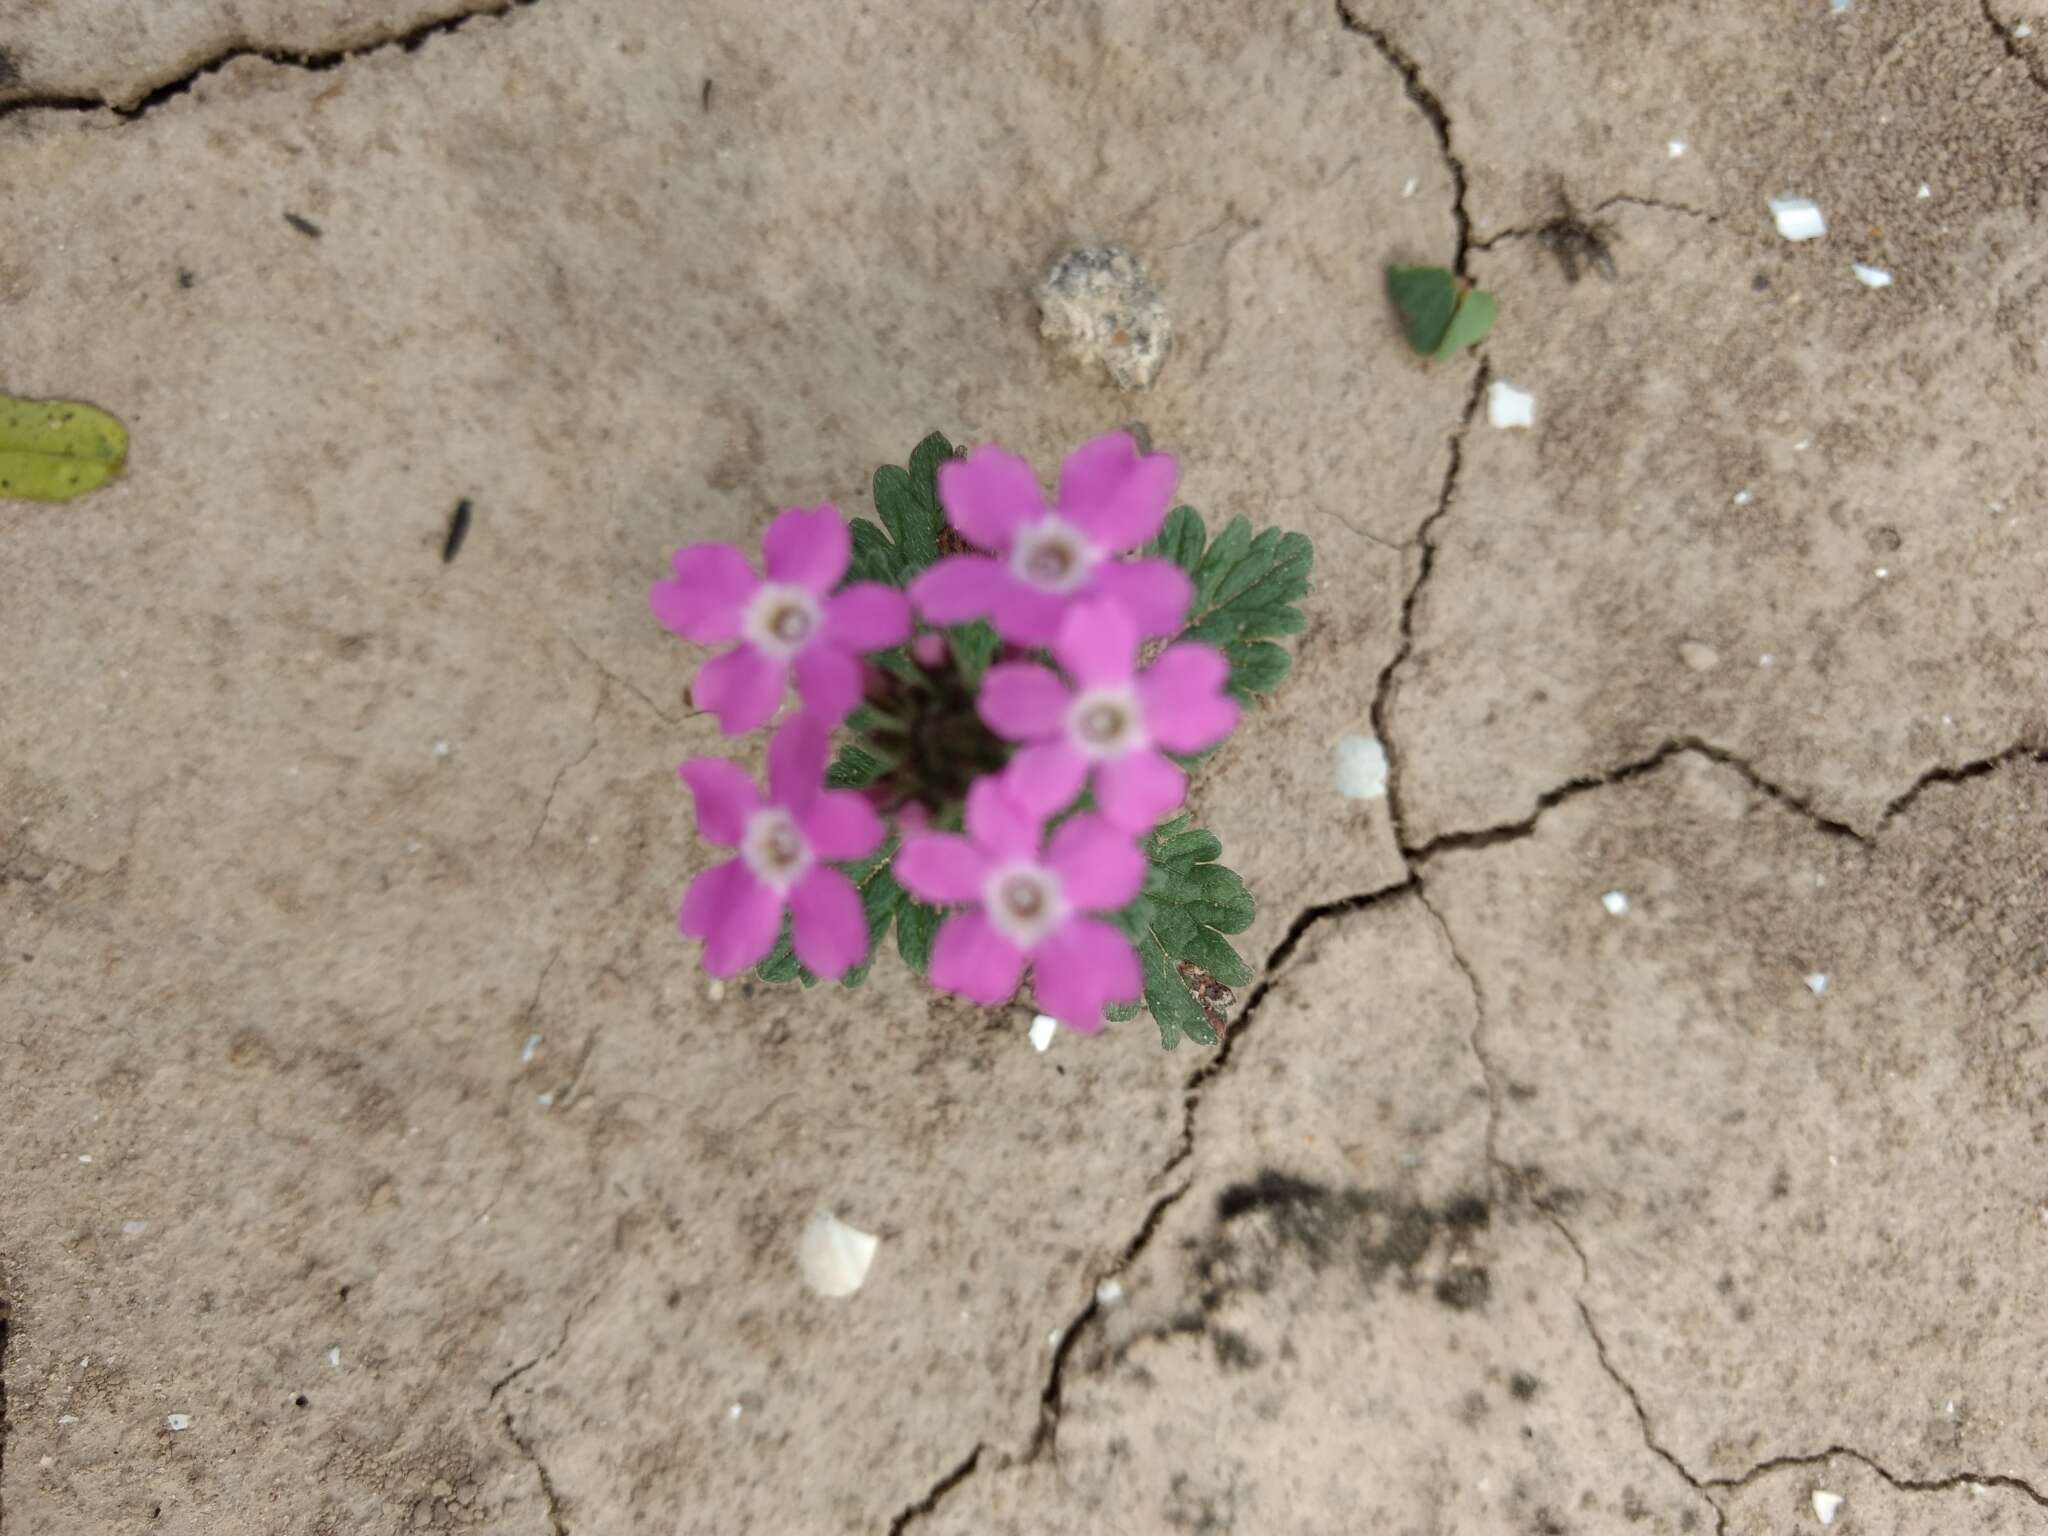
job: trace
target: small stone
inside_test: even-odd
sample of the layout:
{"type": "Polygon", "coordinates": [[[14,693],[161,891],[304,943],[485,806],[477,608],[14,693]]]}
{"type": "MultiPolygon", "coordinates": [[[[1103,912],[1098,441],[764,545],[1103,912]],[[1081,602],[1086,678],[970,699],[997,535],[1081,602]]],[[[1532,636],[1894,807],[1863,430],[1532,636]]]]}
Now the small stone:
{"type": "Polygon", "coordinates": [[[1496,428],[1534,428],[1535,398],[1532,393],[1520,389],[1505,380],[1495,380],[1488,385],[1487,410],[1489,424],[1496,428]]]}
{"type": "Polygon", "coordinates": [[[1041,334],[1083,365],[1100,364],[1120,390],[1130,391],[1150,388],[1171,350],[1172,326],[1163,298],[1150,281],[1140,260],[1124,246],[1114,244],[1080,248],[1056,260],[1036,290],[1041,312],[1041,334]]]}
{"type": "Polygon", "coordinates": [[[1700,642],[1688,640],[1681,643],[1678,649],[1680,658],[1688,668],[1697,672],[1710,671],[1719,664],[1720,657],[1713,648],[1700,642]]]}
{"type": "Polygon", "coordinates": [[[1602,905],[1610,915],[1618,917],[1626,915],[1630,909],[1630,903],[1626,894],[1618,890],[1613,890],[1606,893],[1601,897],[1602,905]]]}
{"type": "Polygon", "coordinates": [[[1683,157],[1687,150],[1687,145],[1684,141],[1675,139],[1667,142],[1667,150],[1669,158],[1675,160],[1683,157]]]}
{"type": "Polygon", "coordinates": [[[191,1426],[192,1421],[189,1415],[178,1413],[174,1413],[166,1416],[165,1422],[166,1428],[173,1432],[182,1432],[188,1430],[191,1426]]]}
{"type": "Polygon", "coordinates": [[[819,1295],[834,1298],[849,1296],[862,1287],[880,1240],[844,1222],[828,1211],[814,1215],[801,1234],[798,1245],[799,1268],[807,1285],[819,1295]]]}
{"type": "Polygon", "coordinates": [[[1821,210],[1813,200],[1802,197],[1772,197],[1767,201],[1778,232],[1785,240],[1798,242],[1823,237],[1826,232],[1826,224],[1821,210]]]}
{"type": "Polygon", "coordinates": [[[1040,1014],[1035,1016],[1029,1030],[1029,1039],[1036,1051],[1043,1053],[1049,1048],[1056,1034],[1059,1022],[1050,1015],[1040,1014]]]}
{"type": "Polygon", "coordinates": [[[1825,1526],[1832,1525],[1836,1515],[1844,1501],[1843,1496],[1824,1490],[1815,1490],[1812,1495],[1812,1503],[1815,1514],[1820,1523],[1825,1526]]]}
{"type": "Polygon", "coordinates": [[[1096,1300],[1098,1305],[1106,1307],[1115,1305],[1123,1299],[1124,1289],[1119,1280],[1112,1277],[1101,1282],[1096,1289],[1096,1300]]]}
{"type": "Polygon", "coordinates": [[[1346,798],[1360,800],[1383,798],[1387,793],[1389,765],[1384,746],[1376,737],[1346,735],[1339,738],[1336,747],[1335,781],[1338,792],[1346,798]]]}
{"type": "Polygon", "coordinates": [[[1852,272],[1864,286],[1878,290],[1892,285],[1893,277],[1890,271],[1874,266],[1858,262],[1852,264],[1852,272]]]}
{"type": "Polygon", "coordinates": [[[1829,988],[1830,978],[1827,974],[1815,972],[1805,976],[1804,981],[1809,990],[1816,996],[1824,995],[1829,988]]]}

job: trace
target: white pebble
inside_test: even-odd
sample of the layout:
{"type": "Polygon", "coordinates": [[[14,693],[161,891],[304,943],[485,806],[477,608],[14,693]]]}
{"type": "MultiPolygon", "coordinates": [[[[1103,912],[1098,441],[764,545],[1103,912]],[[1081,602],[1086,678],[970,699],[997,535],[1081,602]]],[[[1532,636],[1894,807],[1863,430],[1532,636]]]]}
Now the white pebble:
{"type": "Polygon", "coordinates": [[[535,1033],[529,1036],[523,1045],[520,1055],[520,1061],[522,1065],[532,1061],[544,1038],[542,1034],[535,1033]]]}
{"type": "Polygon", "coordinates": [[[707,986],[707,996],[709,1001],[716,1003],[722,1001],[725,995],[725,986],[723,980],[713,978],[707,986]]]}
{"type": "Polygon", "coordinates": [[[443,757],[449,755],[452,750],[449,741],[440,738],[433,743],[433,752],[436,757],[443,757]]]}
{"type": "Polygon", "coordinates": [[[1096,1300],[1099,1306],[1113,1306],[1122,1300],[1124,1291],[1120,1281],[1113,1277],[1100,1282],[1096,1291],[1096,1300]]]}
{"type": "Polygon", "coordinates": [[[1401,195],[1404,199],[1412,197],[1419,188],[1419,179],[1411,176],[1406,181],[1403,187],[1401,195]]]}
{"type": "Polygon", "coordinates": [[[1797,242],[1822,237],[1826,232],[1824,217],[1818,205],[1810,199],[1802,197],[1774,197],[1767,200],[1778,232],[1785,240],[1797,242]]]}
{"type": "Polygon", "coordinates": [[[133,1219],[123,1221],[121,1229],[124,1235],[135,1236],[145,1233],[148,1229],[148,1221],[133,1219]]]}
{"type": "Polygon", "coordinates": [[[1825,973],[1810,973],[1804,977],[1804,981],[1809,990],[1817,996],[1827,993],[1831,978],[1825,973]]]}
{"type": "Polygon", "coordinates": [[[1836,1515],[1844,1501],[1843,1496],[1824,1490],[1816,1490],[1812,1495],[1812,1503],[1815,1514],[1822,1525],[1832,1525],[1836,1515]]]}
{"type": "Polygon", "coordinates": [[[1336,742],[1336,787],[1340,795],[1350,799],[1363,800],[1382,798],[1387,792],[1389,765],[1384,746],[1377,738],[1357,735],[1344,735],[1336,742]]]}
{"type": "Polygon", "coordinates": [[[1930,184],[1922,183],[1918,189],[1917,196],[1918,200],[1928,200],[1932,198],[1933,194],[1930,184]]]}
{"type": "Polygon", "coordinates": [[[1619,917],[1627,914],[1630,909],[1630,903],[1626,894],[1618,890],[1611,890],[1601,897],[1602,905],[1610,915],[1619,917]]]}
{"type": "Polygon", "coordinates": [[[1852,270],[1859,281],[1869,288],[1878,289],[1890,286],[1893,281],[1892,273],[1884,269],[1861,263],[1852,263],[1852,270]]]}
{"type": "Polygon", "coordinates": [[[2025,39],[2033,36],[2033,28],[2030,23],[2022,22],[2015,25],[2012,29],[2012,36],[2016,39],[2025,39]]]}
{"type": "Polygon", "coordinates": [[[1880,580],[1887,579],[1890,573],[1887,567],[1877,567],[1874,572],[1875,577],[1880,580]]]}
{"type": "Polygon", "coordinates": [[[806,1284],[819,1295],[831,1298],[850,1296],[862,1287],[880,1239],[841,1221],[831,1212],[818,1212],[806,1225],[798,1243],[798,1265],[806,1284]]]}
{"type": "Polygon", "coordinates": [[[1687,151],[1688,145],[1682,140],[1673,139],[1667,142],[1667,150],[1669,158],[1675,160],[1681,158],[1687,151]]]}
{"type": "Polygon", "coordinates": [[[181,1432],[190,1428],[192,1421],[189,1415],[178,1413],[167,1415],[165,1421],[166,1427],[173,1432],[181,1432]]]}
{"type": "Polygon", "coordinates": [[[1533,428],[1535,397],[1503,380],[1495,380],[1489,384],[1487,405],[1489,424],[1496,428],[1533,428]]]}
{"type": "Polygon", "coordinates": [[[1774,666],[1776,658],[1773,654],[1767,653],[1759,657],[1759,666],[1767,668],[1774,666]]]}
{"type": "Polygon", "coordinates": [[[1736,492],[1732,498],[1732,504],[1739,507],[1749,505],[1754,499],[1753,491],[1746,488],[1736,492]]]}
{"type": "Polygon", "coordinates": [[[744,1411],[742,1403],[734,1402],[727,1410],[728,1421],[738,1421],[742,1416],[744,1411]]]}
{"type": "Polygon", "coordinates": [[[339,1368],[341,1363],[341,1350],[339,1346],[333,1346],[328,1349],[326,1356],[328,1365],[332,1368],[339,1368]]]}
{"type": "Polygon", "coordinates": [[[1034,1017],[1028,1033],[1029,1039],[1036,1051],[1043,1053],[1048,1049],[1054,1038],[1058,1027],[1058,1021],[1050,1015],[1039,1014],[1034,1017]]]}
{"type": "Polygon", "coordinates": [[[93,1161],[93,1157],[88,1154],[82,1154],[78,1156],[77,1161],[82,1165],[90,1165],[93,1161]]]}
{"type": "Polygon", "coordinates": [[[1850,10],[1854,0],[1830,0],[1830,12],[1837,15],[1845,13],[1850,10]]]}
{"type": "Polygon", "coordinates": [[[541,1108],[545,1109],[553,1107],[555,1097],[552,1091],[536,1094],[536,1101],[541,1108]]]}
{"type": "Polygon", "coordinates": [[[67,1414],[59,1417],[56,1423],[60,1426],[65,1426],[77,1423],[81,1421],[77,1415],[67,1414]]]}

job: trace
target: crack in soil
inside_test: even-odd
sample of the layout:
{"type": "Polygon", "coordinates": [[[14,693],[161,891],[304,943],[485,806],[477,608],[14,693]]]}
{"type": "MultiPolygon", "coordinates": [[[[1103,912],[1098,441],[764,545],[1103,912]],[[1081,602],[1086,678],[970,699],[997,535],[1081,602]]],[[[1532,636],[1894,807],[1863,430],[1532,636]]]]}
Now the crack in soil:
{"type": "Polygon", "coordinates": [[[0,1298],[0,1529],[4,1529],[4,1507],[5,1489],[4,1472],[6,1444],[10,1429],[7,1413],[7,1401],[5,1383],[5,1372],[9,1340],[11,1307],[7,1300],[0,1298]]]}
{"type": "Polygon", "coordinates": [[[978,1442],[968,1456],[940,1479],[922,1498],[907,1506],[895,1516],[888,1528],[888,1536],[900,1536],[912,1522],[931,1513],[946,1494],[973,1474],[986,1448],[985,1444],[978,1442]]]}
{"type": "Polygon", "coordinates": [[[559,1499],[545,1465],[513,1424],[509,1403],[500,1409],[500,1420],[507,1436],[534,1468],[543,1494],[552,1536],[570,1536],[561,1509],[559,1499]]]}
{"type": "Polygon", "coordinates": [[[1636,207],[1680,215],[1716,225],[1723,223],[1722,215],[1709,210],[1651,197],[1622,193],[1609,196],[1590,208],[1554,216],[1537,223],[1509,227],[1472,241],[1472,250],[1489,253],[1503,244],[1543,236],[1567,224],[1588,222],[1610,209],[1620,206],[1636,207]]]}
{"type": "Polygon", "coordinates": [[[310,72],[328,72],[358,57],[389,50],[414,53],[435,37],[455,33],[474,20],[498,18],[538,4],[541,0],[499,0],[462,13],[425,22],[390,36],[349,48],[303,51],[237,44],[207,59],[181,75],[153,86],[127,106],[119,105],[102,97],[31,95],[0,104],[0,120],[21,113],[37,111],[71,113],[113,112],[124,124],[141,119],[161,105],[189,93],[199,81],[244,58],[260,59],[278,66],[310,72]]]}
{"type": "Polygon", "coordinates": [[[1351,13],[1346,0],[1335,0],[1339,23],[1344,29],[1365,38],[1401,77],[1407,96],[1428,121],[1436,137],[1452,181],[1454,195],[1452,212],[1457,232],[1457,245],[1452,269],[1459,277],[1465,277],[1471,244],[1471,220],[1466,207],[1467,181],[1464,166],[1452,147],[1452,124],[1440,98],[1423,82],[1418,62],[1394,44],[1386,33],[1364,22],[1351,13]]]}
{"type": "Polygon", "coordinates": [[[1833,1445],[1819,1452],[1771,1457],[1736,1477],[1707,1479],[1705,1488],[1742,1488],[1768,1474],[1783,1469],[1817,1466],[1837,1456],[1859,1462],[1896,1490],[1909,1493],[1950,1491],[1971,1486],[1997,1487],[2017,1492],[2043,1508],[2048,1508],[2048,1497],[2022,1478],[2010,1475],[1961,1472],[1936,1479],[1914,1479],[1895,1474],[1873,1457],[1849,1446],[1833,1445]]]}

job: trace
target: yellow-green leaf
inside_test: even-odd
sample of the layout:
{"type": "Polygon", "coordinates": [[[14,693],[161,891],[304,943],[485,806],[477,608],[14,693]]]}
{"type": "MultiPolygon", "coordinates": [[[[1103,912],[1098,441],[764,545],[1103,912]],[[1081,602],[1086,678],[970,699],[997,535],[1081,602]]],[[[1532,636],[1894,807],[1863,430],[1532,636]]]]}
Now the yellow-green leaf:
{"type": "Polygon", "coordinates": [[[117,419],[89,405],[65,401],[33,401],[0,395],[0,497],[52,502],[66,501],[95,490],[120,472],[127,452],[127,431],[117,419]]]}

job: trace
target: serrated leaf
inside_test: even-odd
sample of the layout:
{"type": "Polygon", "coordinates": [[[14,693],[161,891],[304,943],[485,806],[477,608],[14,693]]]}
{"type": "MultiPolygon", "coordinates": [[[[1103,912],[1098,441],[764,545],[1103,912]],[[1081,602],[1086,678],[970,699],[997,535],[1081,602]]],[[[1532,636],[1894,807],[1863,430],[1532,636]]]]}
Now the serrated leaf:
{"type": "Polygon", "coordinates": [[[1230,690],[1242,697],[1273,692],[1291,670],[1292,656],[1286,649],[1268,641],[1252,641],[1232,644],[1224,648],[1231,665],[1230,690]]]}
{"type": "Polygon", "coordinates": [[[883,581],[902,588],[937,560],[945,520],[936,494],[937,467],[958,452],[942,433],[930,433],[911,452],[908,468],[886,465],[875,470],[873,496],[881,525],[857,517],[850,522],[855,548],[848,579],[883,581]]]}
{"type": "MultiPolygon", "coordinates": [[[[1314,555],[1312,541],[1298,532],[1270,528],[1254,533],[1248,521],[1238,516],[1225,527],[1193,568],[1195,595],[1189,623],[1182,636],[1224,650],[1233,660],[1232,690],[1243,700],[1272,689],[1286,673],[1287,665],[1272,658],[1273,647],[1246,650],[1240,660],[1233,648],[1256,644],[1269,636],[1299,633],[1307,628],[1307,618],[1295,604],[1308,594],[1314,555]]],[[[1198,526],[1199,518],[1190,511],[1189,516],[1198,526]]]]}
{"type": "MultiPolygon", "coordinates": [[[[1241,877],[1232,869],[1215,862],[1202,862],[1183,873],[1174,873],[1166,898],[1215,915],[1207,918],[1208,924],[1225,933],[1239,932],[1249,926],[1255,914],[1255,904],[1241,877]]],[[[1188,958],[1176,951],[1176,958],[1188,958]]]]}
{"type": "Polygon", "coordinates": [[[1253,980],[1253,971],[1228,941],[1208,929],[1199,929],[1181,957],[1232,989],[1248,986],[1253,980]]]}
{"type": "Polygon", "coordinates": [[[826,771],[826,785],[835,788],[863,788],[873,783],[886,769],[888,765],[885,760],[868,748],[856,743],[844,745],[826,771]]]}
{"type": "Polygon", "coordinates": [[[937,470],[945,461],[960,456],[960,451],[940,432],[934,431],[926,436],[912,451],[908,463],[908,471],[913,491],[933,519],[935,527],[944,520],[937,492],[937,470]]]}
{"type": "Polygon", "coordinates": [[[1490,293],[1475,289],[1464,294],[1451,321],[1433,354],[1438,361],[1448,360],[1461,350],[1479,343],[1490,333],[1497,315],[1497,303],[1490,293]]]}
{"type": "Polygon", "coordinates": [[[1201,829],[1173,831],[1170,825],[1157,830],[1158,850],[1153,860],[1154,865],[1170,871],[1184,871],[1196,863],[1211,861],[1221,856],[1221,843],[1212,833],[1201,829]]]}
{"type": "Polygon", "coordinates": [[[1215,1039],[1209,1008],[1215,1005],[1218,1018],[1228,1005],[1227,995],[1204,1001],[1194,987],[1233,989],[1248,984],[1252,972],[1224,935],[1249,927],[1254,911],[1252,897],[1237,873],[1214,861],[1222,847],[1213,834],[1192,826],[1184,813],[1156,827],[1145,842],[1148,869],[1144,895],[1115,916],[1116,925],[1133,940],[1145,969],[1146,1004],[1161,1032],[1162,1044],[1169,1050],[1184,1036],[1207,1044],[1215,1039]]]}
{"type": "Polygon", "coordinates": [[[1200,566],[1206,541],[1206,531],[1200,515],[1191,507],[1181,504],[1170,511],[1157,537],[1144,547],[1143,553],[1170,558],[1191,574],[1200,566]]]}
{"type": "Polygon", "coordinates": [[[899,953],[905,962],[916,974],[922,976],[928,973],[932,946],[943,915],[938,909],[926,905],[906,895],[897,910],[896,940],[899,953]]]}
{"type": "Polygon", "coordinates": [[[891,464],[877,468],[873,482],[873,497],[878,513],[895,546],[898,557],[907,568],[921,570],[938,559],[939,520],[936,508],[915,492],[910,472],[891,464]]]}
{"type": "Polygon", "coordinates": [[[1202,1044],[1213,1044],[1216,1037],[1203,1009],[1187,989],[1176,967],[1164,952],[1157,937],[1148,935],[1138,948],[1145,979],[1145,1002],[1160,1033],[1163,1049],[1173,1050],[1183,1036],[1202,1044]]]}
{"type": "Polygon", "coordinates": [[[779,984],[809,976],[795,956],[790,922],[785,914],[776,945],[755,968],[755,975],[765,981],[779,984]]]}
{"type": "Polygon", "coordinates": [[[125,427],[109,413],[79,402],[26,400],[0,394],[0,497],[60,503],[91,492],[121,473],[129,443],[125,427]]]}
{"type": "Polygon", "coordinates": [[[849,523],[853,550],[847,577],[848,582],[871,581],[900,587],[906,584],[908,579],[902,559],[881,527],[864,518],[852,518],[849,523]]]}
{"type": "Polygon", "coordinates": [[[1391,266],[1386,273],[1387,294],[1402,321],[1408,345],[1418,354],[1435,355],[1452,323],[1458,303],[1457,280],[1449,270],[1439,267],[1391,266]]]}
{"type": "Polygon", "coordinates": [[[864,877],[848,869],[859,889],[868,932],[867,957],[846,973],[841,982],[842,987],[853,988],[863,984],[880,952],[881,945],[907,896],[893,876],[885,856],[879,854],[866,861],[872,866],[864,877]]]}

